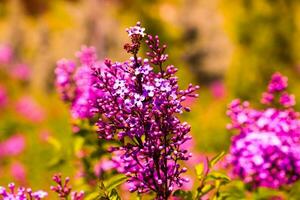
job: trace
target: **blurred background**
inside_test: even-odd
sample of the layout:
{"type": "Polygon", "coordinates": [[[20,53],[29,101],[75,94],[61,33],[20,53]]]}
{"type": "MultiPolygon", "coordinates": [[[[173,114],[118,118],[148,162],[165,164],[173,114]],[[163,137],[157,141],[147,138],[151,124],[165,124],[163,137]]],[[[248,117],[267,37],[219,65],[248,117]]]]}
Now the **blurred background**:
{"type": "Polygon", "coordinates": [[[101,59],[108,57],[114,60],[124,60],[128,56],[123,49],[123,45],[128,39],[124,29],[140,21],[148,33],[160,35],[162,41],[168,45],[169,62],[178,67],[180,84],[184,87],[191,82],[200,85],[199,98],[191,102],[192,112],[184,115],[183,119],[191,124],[194,138],[193,148],[197,155],[211,155],[229,148],[231,134],[225,129],[227,121],[226,110],[228,103],[235,98],[249,100],[254,106],[259,106],[260,95],[265,89],[271,74],[278,71],[289,77],[290,91],[296,95],[296,99],[300,98],[299,82],[300,72],[300,0],[185,0],[69,0],[0,0],[0,185],[5,185],[12,181],[35,188],[49,188],[52,173],[60,171],[69,176],[76,176],[74,168],[76,164],[73,135],[68,107],[62,102],[56,92],[54,82],[54,70],[57,60],[64,58],[75,58],[75,53],[82,45],[95,46],[101,59]]]}

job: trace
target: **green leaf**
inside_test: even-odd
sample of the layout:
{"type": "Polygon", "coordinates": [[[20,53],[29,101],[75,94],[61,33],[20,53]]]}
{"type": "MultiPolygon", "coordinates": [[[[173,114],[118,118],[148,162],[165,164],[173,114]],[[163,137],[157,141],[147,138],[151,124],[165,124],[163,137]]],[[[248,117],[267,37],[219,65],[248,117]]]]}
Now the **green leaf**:
{"type": "Polygon", "coordinates": [[[88,200],[96,200],[100,199],[101,195],[102,196],[100,191],[100,193],[98,192],[93,192],[91,193],[83,199],[88,200]]]}
{"type": "Polygon", "coordinates": [[[121,199],[116,189],[112,189],[110,193],[109,198],[111,200],[121,200],[121,199]]]}
{"type": "Polygon", "coordinates": [[[226,187],[222,189],[221,196],[222,199],[225,200],[246,200],[246,190],[245,186],[243,182],[239,180],[235,180],[237,181],[232,181],[229,183],[228,183],[226,187]]]}
{"type": "Polygon", "coordinates": [[[106,191],[106,188],[102,180],[100,180],[98,184],[99,189],[105,191],[106,191]]]}
{"type": "Polygon", "coordinates": [[[209,161],[209,164],[210,168],[214,167],[216,163],[220,161],[225,155],[225,152],[224,151],[218,154],[209,161]]]}
{"type": "Polygon", "coordinates": [[[47,166],[47,168],[52,169],[60,166],[64,164],[65,163],[65,159],[61,158],[65,156],[60,155],[56,155],[58,156],[54,157],[48,161],[47,166]]]}
{"type": "Polygon", "coordinates": [[[121,174],[118,174],[109,179],[108,181],[104,182],[100,180],[98,184],[98,188],[99,188],[97,195],[94,199],[92,198],[89,200],[121,200],[121,199],[116,189],[115,188],[124,182],[127,178],[125,175],[121,174]]]}
{"type": "Polygon", "coordinates": [[[49,139],[47,140],[49,144],[50,144],[54,147],[56,151],[59,151],[61,148],[61,143],[55,138],[51,136],[47,138],[49,139]]]}
{"type": "Polygon", "coordinates": [[[201,164],[197,164],[195,167],[197,177],[200,181],[202,179],[204,170],[204,163],[199,163],[201,164]]]}
{"type": "Polygon", "coordinates": [[[107,200],[107,193],[108,193],[102,180],[101,179],[98,183],[98,191],[96,192],[97,194],[97,196],[93,199],[90,200],[107,200]]]}
{"type": "Polygon", "coordinates": [[[215,172],[211,172],[207,177],[209,179],[217,180],[221,180],[223,184],[224,183],[228,183],[230,180],[230,178],[226,175],[220,172],[219,172],[213,171],[215,172]]]}
{"type": "Polygon", "coordinates": [[[75,137],[74,142],[74,150],[76,153],[80,151],[82,148],[84,144],[84,139],[81,137],[75,137]]]}
{"type": "Polygon", "coordinates": [[[137,195],[136,200],[142,200],[142,197],[140,193],[137,193],[137,195]]]}
{"type": "Polygon", "coordinates": [[[196,173],[198,180],[200,180],[207,176],[207,174],[209,171],[208,165],[208,161],[207,156],[205,162],[199,164],[195,166],[196,173]]]}
{"type": "Polygon", "coordinates": [[[215,181],[215,186],[217,191],[219,191],[220,188],[222,184],[222,181],[218,179],[215,181]]]}
{"type": "Polygon", "coordinates": [[[177,190],[173,193],[173,196],[182,198],[182,200],[193,200],[193,195],[191,191],[177,190]]]}
{"type": "Polygon", "coordinates": [[[199,192],[198,197],[201,197],[205,195],[213,189],[214,189],[214,186],[212,185],[206,185],[199,191],[197,192],[199,192]]]}
{"type": "Polygon", "coordinates": [[[118,186],[126,181],[127,177],[123,174],[118,174],[109,179],[109,181],[104,183],[107,191],[111,191],[112,190],[118,186]]]}

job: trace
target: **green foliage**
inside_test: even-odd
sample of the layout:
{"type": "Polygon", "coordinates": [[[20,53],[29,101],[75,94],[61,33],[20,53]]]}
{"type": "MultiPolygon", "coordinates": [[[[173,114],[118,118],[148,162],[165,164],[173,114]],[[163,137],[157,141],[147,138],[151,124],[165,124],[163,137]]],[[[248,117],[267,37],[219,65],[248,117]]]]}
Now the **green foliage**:
{"type": "Polygon", "coordinates": [[[116,188],[127,180],[126,176],[121,174],[117,174],[109,179],[108,181],[99,181],[98,187],[98,191],[94,192],[90,194],[85,198],[88,200],[121,200],[121,199],[116,189],[116,188]]]}
{"type": "Polygon", "coordinates": [[[198,181],[199,180],[200,180],[207,175],[208,171],[208,169],[205,170],[205,168],[204,163],[201,163],[195,166],[195,168],[198,181]]]}
{"type": "Polygon", "coordinates": [[[173,195],[173,196],[178,197],[179,197],[184,200],[193,200],[193,193],[191,191],[177,190],[176,190],[173,195]]]}
{"type": "Polygon", "coordinates": [[[224,151],[218,154],[209,161],[209,167],[212,168],[225,156],[225,152],[224,151]]]}
{"type": "Polygon", "coordinates": [[[276,71],[287,72],[293,77],[296,70],[296,64],[299,58],[299,48],[297,34],[298,36],[299,26],[296,22],[299,5],[299,0],[291,0],[287,1],[276,0],[272,1],[268,0],[261,0],[257,1],[253,0],[237,0],[233,3],[227,0],[221,1],[225,18],[225,24],[234,45],[233,60],[226,74],[227,82],[234,97],[239,97],[247,99],[251,99],[258,96],[271,74],[276,71]]]}
{"type": "Polygon", "coordinates": [[[196,166],[196,170],[197,176],[200,182],[200,186],[197,189],[196,195],[196,199],[198,199],[205,195],[213,190],[215,190],[214,194],[214,198],[216,198],[220,196],[219,191],[221,186],[225,185],[226,184],[230,181],[230,178],[226,175],[218,171],[214,171],[213,168],[224,156],[226,152],[221,152],[211,159],[210,160],[206,159],[206,163],[203,164],[203,168],[198,165],[196,166]],[[205,164],[207,168],[206,170],[205,168],[205,164]]]}
{"type": "Polygon", "coordinates": [[[104,182],[105,187],[107,191],[110,191],[117,187],[121,184],[125,182],[127,178],[125,175],[121,174],[118,174],[114,176],[109,179],[108,181],[104,182]]]}
{"type": "Polygon", "coordinates": [[[230,178],[225,174],[219,171],[216,171],[213,169],[218,162],[224,157],[225,153],[226,152],[221,152],[209,160],[208,158],[202,163],[199,164],[195,166],[195,170],[199,183],[200,183],[196,190],[197,191],[192,191],[176,190],[173,195],[174,196],[179,197],[183,200],[193,200],[193,199],[197,200],[211,192],[212,199],[221,199],[221,195],[220,190],[222,185],[223,186],[230,182],[230,178]]]}

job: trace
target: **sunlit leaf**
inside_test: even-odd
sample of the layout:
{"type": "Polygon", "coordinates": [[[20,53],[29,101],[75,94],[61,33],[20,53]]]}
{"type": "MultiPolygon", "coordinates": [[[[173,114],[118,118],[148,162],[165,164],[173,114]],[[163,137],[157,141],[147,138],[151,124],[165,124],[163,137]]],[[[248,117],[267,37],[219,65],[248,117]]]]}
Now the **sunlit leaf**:
{"type": "Polygon", "coordinates": [[[210,185],[206,185],[199,191],[201,195],[202,196],[206,194],[211,191],[214,187],[215,186],[210,185]]]}
{"type": "Polygon", "coordinates": [[[202,179],[204,170],[204,164],[202,163],[198,164],[195,166],[195,168],[197,177],[199,180],[202,179]]]}
{"type": "Polygon", "coordinates": [[[223,182],[226,183],[230,181],[230,178],[226,175],[220,172],[211,172],[207,177],[210,179],[217,180],[221,180],[222,182],[223,184],[223,182]]]}
{"type": "Polygon", "coordinates": [[[176,190],[173,195],[173,196],[178,197],[179,197],[183,200],[191,200],[193,199],[193,195],[191,191],[177,190],[176,190]]]}
{"type": "Polygon", "coordinates": [[[220,153],[214,157],[209,161],[209,164],[210,168],[214,167],[218,161],[219,162],[225,155],[225,152],[224,151],[220,153]]]}
{"type": "Polygon", "coordinates": [[[86,200],[96,200],[100,199],[100,195],[101,196],[104,194],[99,194],[102,192],[99,193],[98,191],[96,192],[91,193],[84,198],[86,200]]]}
{"type": "Polygon", "coordinates": [[[79,152],[82,148],[84,144],[84,138],[80,137],[75,137],[74,142],[74,150],[75,152],[79,152]]]}
{"type": "Polygon", "coordinates": [[[115,190],[117,189],[112,189],[110,193],[109,198],[111,200],[121,200],[121,199],[117,191],[115,190]]]}
{"type": "Polygon", "coordinates": [[[47,140],[49,144],[51,144],[55,149],[55,150],[59,151],[61,149],[61,145],[59,141],[55,138],[51,136],[49,136],[47,140]]]}
{"type": "Polygon", "coordinates": [[[119,175],[116,175],[110,178],[109,181],[108,181],[104,183],[107,191],[112,191],[110,190],[114,189],[121,184],[125,182],[127,178],[126,176],[122,174],[117,174],[119,175]]]}

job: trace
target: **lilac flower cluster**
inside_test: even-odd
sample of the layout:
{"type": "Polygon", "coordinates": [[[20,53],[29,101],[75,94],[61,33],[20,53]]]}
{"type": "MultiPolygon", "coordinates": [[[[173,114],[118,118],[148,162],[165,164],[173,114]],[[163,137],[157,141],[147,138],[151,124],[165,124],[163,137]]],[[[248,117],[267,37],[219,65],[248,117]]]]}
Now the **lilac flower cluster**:
{"type": "Polygon", "coordinates": [[[196,90],[200,87],[190,84],[186,90],[180,90],[178,86],[177,78],[174,74],[178,71],[172,64],[164,68],[163,65],[169,56],[164,53],[167,45],[160,45],[160,41],[158,36],[147,35],[146,44],[150,50],[147,54],[148,58],[143,59],[137,56],[145,35],[144,30],[139,23],[135,26],[127,29],[128,34],[132,42],[124,45],[125,50],[133,56],[128,61],[122,62],[113,62],[109,60],[105,60],[105,67],[98,67],[97,62],[91,65],[97,80],[94,86],[96,94],[100,93],[104,95],[97,96],[96,101],[91,101],[93,105],[92,111],[100,117],[97,123],[99,137],[109,140],[115,140],[119,142],[120,146],[109,149],[119,156],[115,160],[119,164],[121,171],[128,176],[128,181],[131,185],[130,192],[137,191],[141,193],[152,191],[157,195],[155,199],[167,199],[171,194],[175,187],[180,187],[188,180],[180,175],[188,170],[180,165],[180,161],[184,160],[188,160],[191,154],[181,146],[192,137],[188,135],[191,127],[185,122],[181,122],[177,115],[191,109],[182,105],[186,99],[197,97],[196,90]]]}
{"type": "Polygon", "coordinates": [[[40,200],[44,198],[48,195],[47,192],[45,192],[41,190],[34,192],[29,188],[26,188],[22,187],[16,188],[14,183],[10,183],[8,186],[9,190],[1,186],[0,187],[0,195],[1,199],[6,200],[40,200]]]}
{"type": "Polygon", "coordinates": [[[71,200],[83,200],[84,198],[84,193],[83,191],[77,192],[72,192],[72,190],[70,186],[68,185],[70,181],[70,178],[68,177],[66,177],[64,183],[60,174],[57,174],[53,176],[52,180],[58,184],[55,186],[51,186],[51,190],[57,193],[60,198],[60,199],[64,200],[68,199],[69,195],[71,195],[71,200]]]}
{"type": "Polygon", "coordinates": [[[57,62],[57,68],[55,69],[56,81],[57,88],[63,99],[71,104],[71,113],[73,118],[77,119],[77,118],[81,119],[88,118],[92,117],[91,106],[91,102],[96,101],[94,100],[103,94],[96,90],[93,86],[96,80],[92,73],[91,66],[96,67],[101,67],[102,63],[97,60],[96,52],[94,47],[82,47],[81,51],[76,53],[76,55],[80,61],[80,66],[76,68],[76,63],[71,60],[63,59],[57,62]]]}
{"type": "Polygon", "coordinates": [[[262,103],[268,105],[279,105],[281,108],[271,107],[261,110],[251,108],[248,102],[242,102],[239,100],[235,100],[231,103],[227,114],[231,118],[231,122],[228,126],[229,129],[236,129],[239,133],[232,138],[232,143],[230,150],[229,160],[233,167],[233,174],[239,176],[245,182],[249,184],[254,188],[261,186],[272,188],[277,188],[283,185],[289,184],[294,182],[300,178],[300,126],[299,113],[294,110],[295,100],[294,96],[289,94],[285,91],[287,87],[287,78],[282,76],[280,73],[275,73],[269,83],[267,92],[263,93],[262,103]]]}

